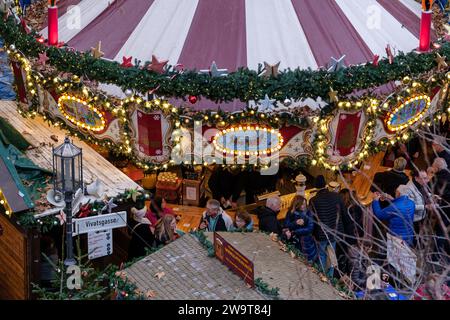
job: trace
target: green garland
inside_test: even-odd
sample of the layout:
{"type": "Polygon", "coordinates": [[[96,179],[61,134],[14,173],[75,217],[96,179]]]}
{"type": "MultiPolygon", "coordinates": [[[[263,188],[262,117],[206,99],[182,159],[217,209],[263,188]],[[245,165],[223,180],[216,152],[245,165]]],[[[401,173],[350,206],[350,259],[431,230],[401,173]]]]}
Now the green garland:
{"type": "Polygon", "coordinates": [[[364,65],[354,66],[332,73],[322,70],[290,70],[283,72],[276,78],[263,78],[258,75],[262,70],[260,65],[258,72],[243,68],[224,77],[211,77],[205,74],[200,74],[194,70],[186,71],[182,73],[174,71],[172,67],[167,73],[162,75],[136,67],[130,68],[122,68],[119,63],[95,58],[89,53],[73,52],[63,48],[48,47],[36,41],[37,33],[25,34],[15,22],[12,16],[5,21],[0,19],[0,33],[8,45],[13,44],[29,58],[37,57],[39,53],[46,51],[52,65],[59,70],[85,76],[90,79],[105,83],[113,83],[124,89],[131,89],[136,92],[145,93],[158,87],[157,94],[161,96],[183,98],[191,95],[206,98],[216,102],[228,102],[237,99],[244,102],[262,99],[266,94],[282,102],[286,97],[297,100],[308,97],[327,97],[331,86],[342,95],[348,94],[358,90],[372,88],[408,76],[415,76],[431,70],[436,67],[435,52],[439,52],[443,56],[450,56],[450,45],[446,42],[434,52],[426,54],[419,54],[412,52],[407,54],[401,53],[395,58],[391,65],[386,58],[380,61],[377,68],[370,63],[364,65]]]}
{"type": "Polygon", "coordinates": [[[204,232],[205,231],[199,230],[195,231],[191,231],[190,234],[197,238],[197,239],[203,247],[207,250],[208,254],[208,257],[215,257],[215,251],[214,246],[208,239],[204,232]]]}
{"type": "Polygon", "coordinates": [[[255,285],[257,289],[258,290],[265,295],[266,295],[274,299],[280,299],[279,294],[279,289],[278,287],[274,288],[270,288],[268,284],[261,279],[263,278],[258,278],[256,279],[255,280],[255,285]]]}

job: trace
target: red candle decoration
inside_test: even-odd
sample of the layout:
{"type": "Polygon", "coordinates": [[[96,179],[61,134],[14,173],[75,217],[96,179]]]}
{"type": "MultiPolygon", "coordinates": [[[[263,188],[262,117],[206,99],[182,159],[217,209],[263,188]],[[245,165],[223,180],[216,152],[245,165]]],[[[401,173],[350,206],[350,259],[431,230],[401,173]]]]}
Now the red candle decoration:
{"type": "Polygon", "coordinates": [[[58,44],[58,8],[55,4],[54,6],[49,6],[48,9],[48,39],[49,45],[53,46],[57,46],[58,44]]]}
{"type": "Polygon", "coordinates": [[[430,51],[431,35],[432,12],[431,8],[433,3],[433,0],[423,0],[422,3],[422,13],[420,33],[420,38],[419,51],[424,52],[430,51]]]}

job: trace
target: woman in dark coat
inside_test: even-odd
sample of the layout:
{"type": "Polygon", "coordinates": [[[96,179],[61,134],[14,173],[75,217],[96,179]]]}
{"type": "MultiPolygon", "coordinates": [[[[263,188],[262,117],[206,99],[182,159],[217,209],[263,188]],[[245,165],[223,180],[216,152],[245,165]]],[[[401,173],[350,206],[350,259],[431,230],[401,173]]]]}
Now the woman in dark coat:
{"type": "Polygon", "coordinates": [[[145,216],[147,212],[147,208],[145,207],[139,211],[135,208],[131,208],[133,219],[130,223],[131,227],[131,238],[129,246],[128,255],[128,261],[131,261],[136,258],[141,257],[146,255],[146,248],[152,248],[155,238],[151,230],[151,223],[145,216]]]}
{"type": "Polygon", "coordinates": [[[357,238],[364,236],[363,217],[363,213],[361,208],[359,204],[355,202],[356,194],[348,189],[344,189],[340,191],[344,204],[347,209],[343,216],[343,225],[345,236],[345,241],[346,245],[357,245],[357,238]]]}
{"type": "Polygon", "coordinates": [[[297,194],[294,198],[290,209],[285,220],[285,228],[290,229],[287,233],[288,238],[292,238],[292,239],[296,246],[305,256],[309,262],[313,262],[316,258],[317,252],[316,244],[312,234],[314,226],[314,222],[312,212],[307,209],[307,203],[305,198],[297,194]]]}

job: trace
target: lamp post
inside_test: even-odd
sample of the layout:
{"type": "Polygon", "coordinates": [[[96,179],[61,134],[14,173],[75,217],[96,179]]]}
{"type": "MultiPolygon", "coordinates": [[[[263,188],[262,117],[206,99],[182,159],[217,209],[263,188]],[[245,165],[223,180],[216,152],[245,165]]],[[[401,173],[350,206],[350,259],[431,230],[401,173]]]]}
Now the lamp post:
{"type": "Polygon", "coordinates": [[[72,235],[73,231],[72,218],[72,202],[74,197],[74,193],[80,188],[83,189],[83,176],[82,149],[77,147],[71,143],[68,137],[66,137],[63,144],[53,149],[53,181],[55,193],[58,192],[64,196],[65,206],[64,210],[66,217],[66,258],[64,262],[65,266],[75,265],[76,263],[73,252],[73,244],[72,235]]]}

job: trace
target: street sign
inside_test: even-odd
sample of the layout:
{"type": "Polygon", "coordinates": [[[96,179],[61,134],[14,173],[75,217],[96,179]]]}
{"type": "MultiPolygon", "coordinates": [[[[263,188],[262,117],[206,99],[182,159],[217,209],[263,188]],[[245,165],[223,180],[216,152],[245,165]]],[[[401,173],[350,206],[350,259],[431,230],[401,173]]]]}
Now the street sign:
{"type": "Polygon", "coordinates": [[[108,229],[110,230],[105,230],[93,232],[88,233],[88,256],[89,260],[91,260],[109,255],[111,255],[113,251],[113,243],[112,238],[113,234],[112,229],[108,229]]]}
{"type": "Polygon", "coordinates": [[[127,214],[125,211],[113,213],[101,215],[90,217],[78,219],[74,219],[74,230],[73,235],[78,235],[98,231],[109,229],[113,229],[127,226],[127,214]]]}

